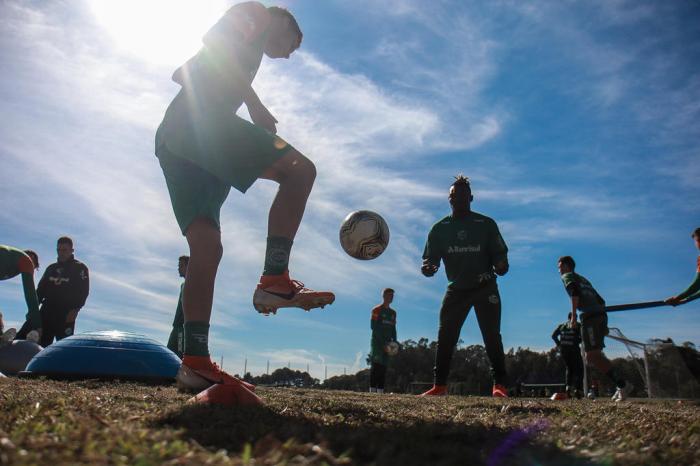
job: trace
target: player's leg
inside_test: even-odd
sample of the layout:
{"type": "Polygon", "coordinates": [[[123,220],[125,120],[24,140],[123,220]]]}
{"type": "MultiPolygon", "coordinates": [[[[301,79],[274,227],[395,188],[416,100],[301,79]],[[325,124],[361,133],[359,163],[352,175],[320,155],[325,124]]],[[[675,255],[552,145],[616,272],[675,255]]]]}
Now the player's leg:
{"type": "Polygon", "coordinates": [[[42,324],[42,331],[39,343],[41,347],[46,347],[52,344],[57,334],[60,333],[60,327],[58,324],[56,317],[57,311],[50,306],[44,304],[41,308],[40,312],[42,324]]]}
{"type": "Polygon", "coordinates": [[[566,370],[565,375],[566,373],[565,379],[566,387],[565,391],[568,395],[572,395],[576,387],[575,388],[576,383],[575,378],[576,378],[575,359],[576,355],[574,354],[576,349],[569,347],[561,347],[561,354],[564,361],[566,370]]]}
{"type": "Polygon", "coordinates": [[[334,295],[329,292],[320,292],[304,288],[302,284],[291,280],[288,273],[289,258],[293,242],[303,216],[308,198],[316,176],[316,170],[314,164],[302,154],[290,147],[288,152],[262,173],[261,178],[276,181],[280,185],[269,212],[267,245],[263,273],[254,296],[254,307],[263,314],[275,313],[279,307],[300,307],[307,310],[317,307],[322,307],[334,301],[334,295]]]}
{"type": "Polygon", "coordinates": [[[190,246],[190,259],[183,292],[183,362],[176,377],[178,386],[181,390],[194,391],[203,390],[218,382],[252,389],[253,387],[229,375],[215,365],[209,355],[208,338],[215,279],[222,252],[220,229],[220,210],[230,190],[230,185],[190,161],[171,153],[166,146],[161,144],[156,151],[164,174],[176,219],[190,246]]]}
{"type": "Polygon", "coordinates": [[[383,364],[378,364],[377,382],[376,389],[377,393],[384,393],[387,366],[383,364]]]}
{"type": "Polygon", "coordinates": [[[182,306],[182,293],[179,297],[179,301],[173,321],[172,325],[172,329],[168,339],[167,348],[174,352],[181,360],[183,355],[184,337],[183,332],[184,318],[182,306]]]}
{"type": "Polygon", "coordinates": [[[434,369],[434,387],[419,396],[447,395],[447,380],[455,347],[465,320],[472,305],[469,293],[464,291],[447,289],[442,302],[439,318],[438,338],[434,369]]]}
{"type": "Polygon", "coordinates": [[[209,327],[213,298],[215,280],[223,250],[219,228],[210,218],[199,216],[187,227],[186,236],[190,251],[190,259],[188,264],[183,293],[184,337],[183,362],[177,375],[178,387],[183,390],[203,390],[216,383],[233,385],[251,390],[253,386],[227,374],[211,361],[208,344],[209,327]]]}
{"type": "Polygon", "coordinates": [[[574,375],[573,379],[575,394],[578,397],[583,395],[583,387],[584,367],[580,349],[579,347],[575,347],[573,351],[573,371],[574,375]]]}
{"type": "Polygon", "coordinates": [[[507,397],[507,391],[505,387],[506,379],[505,358],[500,330],[501,322],[501,301],[496,282],[479,291],[474,300],[475,311],[487,354],[491,364],[491,371],[494,383],[493,390],[493,396],[500,397],[507,397]]]}
{"type": "Polygon", "coordinates": [[[377,374],[378,370],[376,362],[372,361],[371,364],[370,368],[369,387],[369,392],[372,393],[376,392],[377,384],[378,384],[377,379],[377,374]]]}
{"type": "Polygon", "coordinates": [[[14,338],[16,340],[24,340],[26,339],[28,334],[33,328],[29,321],[25,321],[24,323],[17,332],[14,338]]]}
{"type": "Polygon", "coordinates": [[[184,354],[192,356],[209,356],[208,340],[209,325],[213,300],[215,281],[223,250],[220,231],[210,219],[203,217],[198,217],[187,227],[186,236],[190,251],[190,259],[185,280],[183,294],[184,332],[185,333],[184,354]]]}
{"type": "Polygon", "coordinates": [[[591,315],[582,314],[581,318],[582,336],[586,358],[586,363],[596,368],[614,382],[618,389],[612,399],[616,401],[625,398],[628,393],[633,388],[615,370],[608,358],[604,355],[603,350],[605,346],[604,339],[608,332],[607,321],[607,314],[603,313],[591,315]]]}
{"type": "Polygon", "coordinates": [[[74,334],[75,324],[77,319],[70,322],[67,321],[67,317],[71,310],[66,309],[57,314],[57,320],[59,317],[62,323],[59,330],[56,334],[56,341],[59,341],[74,334]]]}
{"type": "MultiPolygon", "coordinates": [[[[279,189],[269,211],[268,224],[268,237],[281,237],[293,241],[304,213],[307,201],[313,186],[316,175],[316,168],[312,161],[307,158],[295,149],[291,148],[262,174],[260,178],[276,181],[279,185],[279,189]]],[[[279,265],[266,263],[266,267],[276,267],[279,271],[279,265]]]]}

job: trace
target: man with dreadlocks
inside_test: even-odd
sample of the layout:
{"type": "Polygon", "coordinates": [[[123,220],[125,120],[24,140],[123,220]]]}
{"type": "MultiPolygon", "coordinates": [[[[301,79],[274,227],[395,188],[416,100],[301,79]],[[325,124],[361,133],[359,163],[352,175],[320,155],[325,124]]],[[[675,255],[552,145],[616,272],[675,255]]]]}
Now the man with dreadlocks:
{"type": "Polygon", "coordinates": [[[433,276],[439,268],[440,261],[444,262],[448,285],[440,310],[438,340],[434,371],[434,387],[419,396],[438,396],[447,394],[447,380],[454,349],[459,337],[462,326],[472,306],[475,308],[476,315],[490,362],[494,382],[492,393],[493,397],[507,397],[505,359],[500,331],[501,303],[495,275],[503,276],[508,272],[507,247],[494,220],[481,214],[471,211],[470,205],[473,199],[469,179],[460,174],[451,186],[448,198],[453,212],[436,223],[430,230],[424,251],[421,272],[427,277],[433,276]]]}

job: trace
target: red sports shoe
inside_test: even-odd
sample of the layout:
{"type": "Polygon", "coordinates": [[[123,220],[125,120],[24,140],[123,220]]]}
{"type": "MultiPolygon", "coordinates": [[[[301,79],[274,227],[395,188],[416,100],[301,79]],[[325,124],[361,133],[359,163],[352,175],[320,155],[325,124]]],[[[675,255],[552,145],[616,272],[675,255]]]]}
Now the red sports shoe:
{"type": "Polygon", "coordinates": [[[447,385],[433,385],[433,387],[425,392],[419,395],[416,396],[420,397],[441,396],[446,396],[447,394],[447,385]]]}
{"type": "Polygon", "coordinates": [[[499,384],[495,384],[492,389],[492,395],[493,397],[506,398],[508,397],[507,390],[504,386],[499,384]]]}
{"type": "Polygon", "coordinates": [[[215,384],[220,384],[237,385],[242,386],[251,392],[255,390],[255,386],[230,375],[223,370],[207,356],[199,356],[185,355],[179,370],[176,376],[176,380],[178,388],[183,391],[193,391],[198,392],[206,389],[215,384]]]}
{"type": "Polygon", "coordinates": [[[557,392],[553,394],[550,399],[554,401],[558,401],[570,399],[568,393],[564,392],[557,392]]]}
{"type": "Polygon", "coordinates": [[[333,292],[321,291],[315,291],[304,287],[304,284],[296,280],[290,279],[288,270],[284,274],[278,275],[262,275],[254,293],[253,302],[254,308],[259,312],[266,315],[275,314],[279,308],[290,307],[294,307],[301,308],[308,311],[314,308],[323,307],[334,302],[335,298],[333,292]]]}

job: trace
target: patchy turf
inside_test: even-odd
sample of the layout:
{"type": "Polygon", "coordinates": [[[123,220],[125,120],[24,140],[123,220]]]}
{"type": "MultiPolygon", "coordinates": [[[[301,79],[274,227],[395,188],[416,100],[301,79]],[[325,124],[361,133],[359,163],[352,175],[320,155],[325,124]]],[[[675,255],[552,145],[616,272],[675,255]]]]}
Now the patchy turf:
{"type": "Polygon", "coordinates": [[[318,464],[436,465],[443,464],[547,464],[700,464],[700,409],[695,403],[651,402],[566,401],[556,402],[523,399],[501,400],[455,397],[425,400],[406,395],[384,395],[292,389],[258,389],[267,406],[263,408],[219,408],[184,404],[188,397],[169,387],[90,381],[68,383],[45,380],[0,379],[0,464],[214,464],[255,465],[282,464],[295,465],[318,464]]]}

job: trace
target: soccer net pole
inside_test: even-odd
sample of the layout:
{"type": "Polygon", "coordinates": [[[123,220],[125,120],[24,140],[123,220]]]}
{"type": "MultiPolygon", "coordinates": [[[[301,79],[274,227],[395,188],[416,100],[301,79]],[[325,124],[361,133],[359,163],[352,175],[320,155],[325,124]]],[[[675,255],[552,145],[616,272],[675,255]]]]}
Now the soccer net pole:
{"type": "MultiPolygon", "coordinates": [[[[632,310],[643,309],[665,306],[670,305],[664,301],[648,301],[650,302],[645,302],[624,304],[608,306],[605,308],[606,312],[615,312],[632,310]]],[[[700,298],[700,294],[696,296],[694,295],[681,301],[679,305],[685,304],[700,298]]]]}
{"type": "Polygon", "coordinates": [[[648,302],[633,303],[625,304],[608,306],[605,308],[606,312],[615,312],[633,310],[651,308],[664,306],[669,305],[663,301],[652,301],[648,302]]]}
{"type": "Polygon", "coordinates": [[[648,398],[653,398],[652,383],[650,376],[649,364],[648,359],[647,344],[629,339],[621,332],[619,328],[611,327],[607,336],[622,343],[625,346],[629,353],[633,362],[646,386],[648,398]],[[642,360],[644,367],[643,371],[638,362],[636,357],[631,348],[633,347],[642,350],[642,360]]]}

